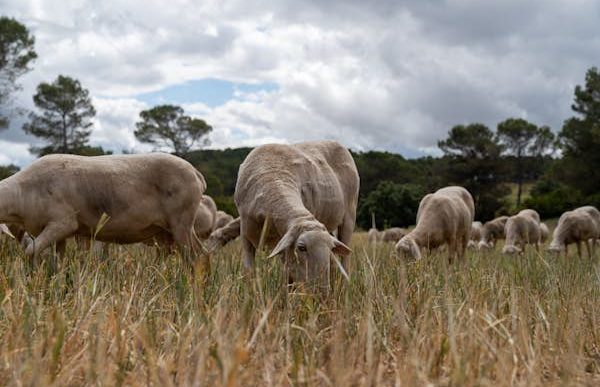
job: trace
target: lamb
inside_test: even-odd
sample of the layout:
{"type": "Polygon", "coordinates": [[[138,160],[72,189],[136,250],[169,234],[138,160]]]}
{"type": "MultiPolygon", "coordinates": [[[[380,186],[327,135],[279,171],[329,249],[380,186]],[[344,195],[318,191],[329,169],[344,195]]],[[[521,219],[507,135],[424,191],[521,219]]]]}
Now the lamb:
{"type": "Polygon", "coordinates": [[[464,255],[470,235],[471,227],[474,217],[474,203],[472,197],[468,191],[461,187],[452,186],[443,188],[432,194],[426,195],[421,201],[417,215],[417,225],[412,231],[399,240],[395,247],[397,252],[404,255],[409,255],[418,260],[421,256],[420,248],[435,248],[444,244],[448,245],[450,263],[455,256],[461,260],[464,255]]]}
{"type": "Polygon", "coordinates": [[[481,240],[483,228],[483,224],[478,221],[476,221],[472,223],[471,228],[471,234],[470,239],[467,246],[469,248],[475,248],[477,247],[477,243],[481,240]]]}
{"type": "Polygon", "coordinates": [[[398,241],[408,233],[407,229],[397,227],[393,227],[388,229],[387,229],[382,232],[381,239],[384,242],[392,242],[396,243],[398,241]]]}
{"type": "Polygon", "coordinates": [[[521,211],[517,214],[508,218],[505,227],[506,240],[505,245],[502,250],[503,254],[511,255],[524,253],[525,248],[527,244],[534,244],[536,248],[536,251],[539,251],[540,234],[540,221],[539,214],[535,211],[530,209],[526,209],[521,211]]]}
{"type": "Polygon", "coordinates": [[[578,255],[581,259],[581,243],[585,242],[588,254],[591,259],[594,254],[595,248],[594,240],[600,238],[600,230],[592,207],[587,206],[578,208],[574,210],[563,213],[559,219],[558,225],[554,231],[552,240],[547,251],[558,253],[563,250],[567,256],[568,252],[568,245],[573,243],[577,244],[578,255]]]}
{"type": "MultiPolygon", "coordinates": [[[[240,216],[239,221],[244,263],[247,269],[253,269],[255,252],[259,245],[263,228],[266,221],[264,242],[266,246],[275,246],[268,257],[274,257],[281,254],[289,281],[306,282],[309,286],[324,290],[329,289],[330,253],[347,256],[352,252],[348,246],[354,229],[359,188],[359,175],[351,154],[346,148],[334,141],[315,141],[290,145],[272,144],[256,147],[247,157],[240,167],[234,197],[240,216]],[[338,239],[329,233],[337,230],[338,239]]],[[[235,229],[235,221],[226,226],[235,229]]]]}
{"type": "Polygon", "coordinates": [[[497,240],[501,239],[505,239],[505,226],[509,216],[501,216],[499,217],[487,222],[483,226],[481,240],[478,244],[478,249],[490,249],[494,248],[497,240]]]}
{"type": "Polygon", "coordinates": [[[15,223],[22,226],[35,240],[26,249],[25,254],[35,261],[40,252],[56,242],[58,253],[64,252],[66,238],[73,236],[91,237],[103,214],[107,214],[110,218],[95,236],[96,240],[118,243],[129,243],[142,242],[157,236],[171,239],[186,252],[193,252],[198,246],[195,242],[193,226],[199,204],[198,199],[207,187],[204,178],[191,164],[175,156],[159,153],[140,155],[116,155],[89,157],[70,155],[50,155],[42,157],[23,170],[0,182],[0,222],[15,223]]]}
{"type": "Polygon", "coordinates": [[[216,214],[216,219],[213,227],[213,231],[217,229],[221,228],[228,224],[230,222],[234,220],[233,216],[223,211],[219,210],[218,210],[216,214]]]}

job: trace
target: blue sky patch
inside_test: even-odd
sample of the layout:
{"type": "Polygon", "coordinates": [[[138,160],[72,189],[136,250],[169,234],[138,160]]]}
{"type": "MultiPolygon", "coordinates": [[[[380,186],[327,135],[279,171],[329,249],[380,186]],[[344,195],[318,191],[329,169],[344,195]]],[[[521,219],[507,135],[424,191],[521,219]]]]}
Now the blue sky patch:
{"type": "Polygon", "coordinates": [[[271,82],[266,82],[254,84],[246,83],[239,83],[213,78],[207,78],[205,79],[195,80],[176,85],[170,86],[160,90],[136,95],[135,98],[152,106],[162,104],[179,104],[196,103],[201,102],[212,108],[223,104],[230,100],[235,98],[236,92],[249,93],[254,93],[262,91],[270,92],[278,90],[278,84],[271,82]]]}

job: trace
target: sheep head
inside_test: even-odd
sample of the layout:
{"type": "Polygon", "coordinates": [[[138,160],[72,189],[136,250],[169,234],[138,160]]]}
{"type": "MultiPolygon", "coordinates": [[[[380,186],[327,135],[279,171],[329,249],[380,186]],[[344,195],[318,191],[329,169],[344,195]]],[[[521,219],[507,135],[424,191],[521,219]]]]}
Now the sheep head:
{"type": "Polygon", "coordinates": [[[502,253],[508,255],[514,255],[522,253],[522,251],[518,246],[514,245],[505,245],[502,250],[502,253]]]}
{"type": "Polygon", "coordinates": [[[395,247],[397,253],[405,257],[409,256],[417,260],[421,260],[421,253],[419,247],[416,242],[412,238],[405,236],[399,240],[395,247]]]}
{"type": "Polygon", "coordinates": [[[308,223],[300,223],[290,227],[286,233],[281,239],[272,252],[269,257],[273,257],[283,253],[283,259],[290,278],[294,281],[304,282],[311,286],[321,290],[325,290],[329,288],[330,269],[330,254],[332,253],[339,255],[346,256],[351,253],[351,249],[343,243],[328,233],[324,226],[319,223],[315,226],[314,222],[308,223]]]}

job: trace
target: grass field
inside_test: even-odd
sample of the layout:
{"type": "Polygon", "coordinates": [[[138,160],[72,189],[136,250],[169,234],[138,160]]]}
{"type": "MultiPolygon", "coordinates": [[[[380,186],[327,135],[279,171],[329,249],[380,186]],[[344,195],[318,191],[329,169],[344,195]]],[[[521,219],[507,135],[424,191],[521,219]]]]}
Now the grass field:
{"type": "Polygon", "coordinates": [[[204,287],[199,286],[178,256],[158,257],[150,247],[111,247],[109,260],[103,260],[70,249],[53,276],[44,265],[33,270],[27,268],[16,245],[5,243],[0,248],[0,385],[157,385],[235,386],[268,385],[366,386],[383,385],[421,386],[426,385],[483,386],[600,385],[600,268],[597,261],[538,256],[533,252],[524,257],[508,258],[494,252],[488,254],[471,252],[464,264],[447,267],[440,256],[430,256],[418,262],[404,262],[391,255],[391,246],[368,246],[365,233],[354,235],[350,283],[336,282],[332,295],[324,300],[284,288],[279,261],[259,257],[255,276],[244,276],[237,241],[213,256],[211,276],[204,287]]]}

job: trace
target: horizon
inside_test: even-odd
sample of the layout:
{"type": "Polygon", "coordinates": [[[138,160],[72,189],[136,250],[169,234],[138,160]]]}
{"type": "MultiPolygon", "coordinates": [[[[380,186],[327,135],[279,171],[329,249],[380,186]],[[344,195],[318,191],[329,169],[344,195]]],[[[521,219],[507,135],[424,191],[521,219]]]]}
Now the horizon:
{"type": "MultiPolygon", "coordinates": [[[[90,143],[119,154],[123,151],[147,152],[153,148],[136,140],[133,131],[140,111],[162,103],[179,104],[189,115],[203,119],[212,126],[210,150],[319,139],[334,139],[357,151],[386,151],[411,158],[440,154],[436,144],[455,125],[480,122],[494,130],[498,122],[510,117],[524,118],[538,125],[548,125],[555,134],[570,115],[575,85],[584,83],[586,69],[596,66],[594,54],[600,47],[595,28],[600,22],[600,4],[585,0],[575,5],[567,1],[489,4],[473,1],[451,2],[428,2],[328,3],[308,2],[301,5],[286,0],[251,6],[239,1],[221,7],[217,2],[165,4],[135,1],[122,4],[83,2],[60,2],[60,6],[32,1],[4,1],[3,14],[24,23],[35,37],[38,56],[31,71],[18,80],[24,89],[14,95],[13,107],[34,111],[32,97],[39,82],[52,82],[59,73],[78,79],[89,91],[97,111],[90,143]]],[[[27,149],[39,141],[21,131],[27,116],[12,117],[9,130],[0,130],[0,164],[15,164],[23,168],[36,158],[27,149]]]]}

